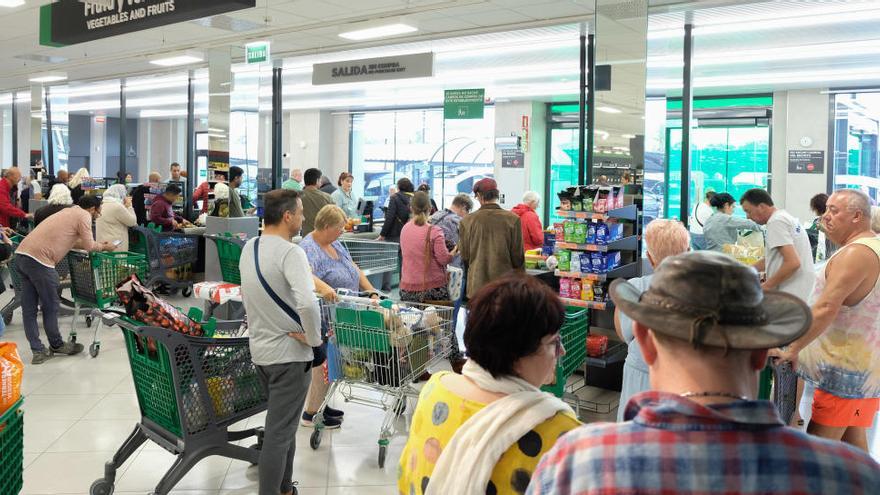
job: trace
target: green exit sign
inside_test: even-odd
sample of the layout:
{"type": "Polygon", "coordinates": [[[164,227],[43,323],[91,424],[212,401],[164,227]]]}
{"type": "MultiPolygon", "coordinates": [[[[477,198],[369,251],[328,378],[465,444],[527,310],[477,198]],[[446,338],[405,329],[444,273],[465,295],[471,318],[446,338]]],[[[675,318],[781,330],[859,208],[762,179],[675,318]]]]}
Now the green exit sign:
{"type": "Polygon", "coordinates": [[[246,50],[246,63],[251,64],[268,63],[270,60],[270,46],[269,42],[255,42],[246,44],[245,48],[246,50]]]}

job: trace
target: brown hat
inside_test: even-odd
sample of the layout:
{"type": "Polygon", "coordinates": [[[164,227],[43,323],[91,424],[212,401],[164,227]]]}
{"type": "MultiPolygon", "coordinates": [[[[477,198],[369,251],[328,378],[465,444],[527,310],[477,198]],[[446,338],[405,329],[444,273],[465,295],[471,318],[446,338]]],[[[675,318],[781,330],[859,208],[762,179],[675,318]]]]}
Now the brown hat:
{"type": "Polygon", "coordinates": [[[484,193],[490,191],[498,190],[497,182],[491,178],[483,178],[474,185],[473,190],[474,194],[480,193],[484,193]]]}
{"type": "Polygon", "coordinates": [[[621,279],[615,280],[610,287],[610,294],[617,307],[626,315],[656,332],[694,344],[720,348],[745,350],[768,349],[787,345],[801,336],[809,329],[812,319],[810,310],[805,303],[795,296],[779,291],[763,291],[756,271],[726,255],[711,251],[698,251],[667,258],[657,268],[647,291],[643,293],[633,285],[621,279]]]}

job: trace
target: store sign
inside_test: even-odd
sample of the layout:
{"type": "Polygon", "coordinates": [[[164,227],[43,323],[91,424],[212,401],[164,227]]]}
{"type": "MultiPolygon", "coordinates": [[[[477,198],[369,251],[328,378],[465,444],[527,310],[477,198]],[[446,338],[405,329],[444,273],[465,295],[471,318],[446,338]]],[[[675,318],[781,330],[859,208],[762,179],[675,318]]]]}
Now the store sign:
{"type": "Polygon", "coordinates": [[[270,62],[270,45],[268,41],[260,42],[249,43],[245,45],[246,55],[246,64],[257,64],[270,62]]]}
{"type": "Polygon", "coordinates": [[[516,149],[503,149],[501,153],[502,153],[502,168],[524,168],[524,153],[516,149]]]}
{"type": "Polygon", "coordinates": [[[344,61],[318,64],[313,64],[312,85],[321,85],[416,78],[433,76],[433,69],[434,53],[422,53],[418,54],[344,61]]]}
{"type": "Polygon", "coordinates": [[[825,154],[824,150],[789,150],[788,155],[788,173],[817,174],[823,174],[825,167],[825,154]]]}
{"type": "Polygon", "coordinates": [[[257,0],[60,0],[40,7],[40,45],[57,47],[76,44],[167,25],[238,10],[255,7],[257,0]]]}
{"type": "Polygon", "coordinates": [[[460,89],[458,90],[446,90],[444,94],[444,119],[482,119],[484,115],[485,93],[485,89],[460,89]]]}

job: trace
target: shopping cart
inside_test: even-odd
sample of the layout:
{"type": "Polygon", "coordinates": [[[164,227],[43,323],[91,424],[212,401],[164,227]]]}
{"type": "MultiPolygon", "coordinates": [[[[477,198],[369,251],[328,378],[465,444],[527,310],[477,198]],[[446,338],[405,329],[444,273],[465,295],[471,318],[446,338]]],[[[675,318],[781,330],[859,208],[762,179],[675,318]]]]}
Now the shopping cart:
{"type": "Polygon", "coordinates": [[[453,308],[428,306],[423,304],[383,301],[348,295],[345,291],[340,291],[337,303],[322,302],[322,320],[331,336],[328,357],[329,376],[333,382],[325,399],[314,419],[315,429],[310,438],[310,445],[314,450],[320,446],[324,427],[323,411],[337,390],[345,401],[381,408],[386,413],[380,429],[378,461],[379,467],[384,467],[389,442],[394,433],[394,421],[403,411],[407,398],[418,398],[418,391],[413,385],[416,379],[441,360],[449,357],[453,322],[453,308]]]}
{"type": "Polygon", "coordinates": [[[18,495],[23,485],[23,420],[22,399],[20,399],[0,416],[0,495],[18,495]]]}
{"type": "Polygon", "coordinates": [[[204,236],[213,241],[216,245],[221,271],[221,277],[223,282],[241,285],[241,277],[239,269],[239,262],[241,257],[242,249],[247,241],[228,233],[223,234],[209,234],[204,236]]]}
{"type": "Polygon", "coordinates": [[[399,267],[399,244],[394,242],[371,240],[350,239],[343,237],[339,240],[346,248],[350,254],[354,262],[367,276],[371,275],[397,271],[399,267]]]}
{"type": "MultiPolygon", "coordinates": [[[[74,301],[74,309],[70,332],[76,333],[76,324],[82,308],[105,309],[117,300],[116,287],[135,273],[142,281],[146,279],[148,272],[148,264],[145,255],[127,252],[90,252],[75,250],[69,252],[67,258],[71,276],[71,294],[74,301]]],[[[93,339],[89,349],[90,356],[96,357],[100,351],[100,342],[98,338],[98,332],[101,326],[100,321],[94,327],[93,339]]],[[[87,328],[93,328],[93,319],[90,312],[85,317],[87,328]]]]}
{"type": "Polygon", "coordinates": [[[759,400],[772,400],[778,411],[781,418],[787,425],[790,421],[798,407],[797,400],[797,374],[793,371],[791,363],[776,363],[772,359],[760,374],[759,385],[759,400]]]}
{"type": "Polygon", "coordinates": [[[149,274],[146,285],[151,286],[161,283],[169,286],[172,290],[181,289],[182,296],[189,297],[192,293],[192,281],[185,276],[186,269],[198,261],[198,241],[200,236],[195,234],[185,234],[177,232],[161,232],[159,228],[137,226],[130,228],[129,233],[131,251],[146,256],[149,262],[149,274]]]}
{"type": "MultiPolygon", "coordinates": [[[[14,291],[14,296],[0,311],[5,324],[10,324],[15,310],[21,307],[21,301],[22,281],[16,269],[16,256],[14,253],[6,263],[6,268],[8,271],[12,287],[14,291]]],[[[55,269],[58,273],[60,281],[59,292],[59,296],[61,303],[59,310],[59,316],[67,316],[73,314],[74,302],[61,296],[63,291],[70,287],[70,271],[67,259],[65,258],[57,264],[55,269]]],[[[14,249],[17,249],[24,236],[14,236],[9,239],[12,241],[14,249]]],[[[72,331],[70,334],[70,340],[76,342],[76,333],[72,331]]]]}
{"type": "Polygon", "coordinates": [[[569,306],[566,311],[565,320],[560,330],[560,337],[565,350],[565,355],[560,358],[557,363],[556,378],[554,384],[542,387],[543,391],[550,392],[561,399],[567,392],[571,393],[576,388],[574,384],[568,384],[568,380],[576,370],[582,367],[586,361],[586,342],[588,333],[589,319],[588,310],[569,306]]]}
{"type": "Polygon", "coordinates": [[[175,462],[158,483],[153,494],[166,495],[190,469],[206,456],[217,455],[241,460],[254,464],[258,463],[263,433],[260,427],[230,432],[231,425],[266,410],[267,399],[251,357],[247,338],[235,337],[241,329],[241,321],[216,322],[205,326],[206,335],[224,334],[224,338],[194,338],[162,328],[144,326],[126,317],[96,310],[92,313],[107,325],[117,325],[123,333],[142,418],[110,461],[106,463],[103,477],[96,480],[90,488],[90,495],[108,495],[113,492],[117,470],[147,440],[151,440],[178,457],[175,462]],[[235,442],[256,436],[256,444],[250,447],[239,446],[235,442]]]}

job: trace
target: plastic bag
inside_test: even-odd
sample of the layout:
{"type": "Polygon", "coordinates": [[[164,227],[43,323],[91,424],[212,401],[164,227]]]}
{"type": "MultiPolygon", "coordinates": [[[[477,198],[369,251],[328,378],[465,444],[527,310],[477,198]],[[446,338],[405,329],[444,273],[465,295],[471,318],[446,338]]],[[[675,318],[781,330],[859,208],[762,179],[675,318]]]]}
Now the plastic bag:
{"type": "Polygon", "coordinates": [[[747,231],[739,234],[736,244],[726,244],[722,246],[724,253],[729,255],[741,262],[749,266],[753,265],[764,257],[764,239],[762,234],[758,232],[747,231]]]}
{"type": "Polygon", "coordinates": [[[15,343],[7,342],[0,342],[0,414],[2,414],[15,404],[20,399],[22,376],[24,367],[15,343]]]}
{"type": "Polygon", "coordinates": [[[120,300],[125,307],[127,316],[145,324],[161,327],[195,337],[201,337],[205,334],[201,324],[193,321],[182,312],[167,302],[157,296],[151,291],[141,284],[136,275],[132,275],[132,277],[121,284],[117,289],[120,300]]]}

